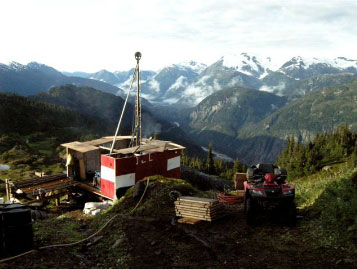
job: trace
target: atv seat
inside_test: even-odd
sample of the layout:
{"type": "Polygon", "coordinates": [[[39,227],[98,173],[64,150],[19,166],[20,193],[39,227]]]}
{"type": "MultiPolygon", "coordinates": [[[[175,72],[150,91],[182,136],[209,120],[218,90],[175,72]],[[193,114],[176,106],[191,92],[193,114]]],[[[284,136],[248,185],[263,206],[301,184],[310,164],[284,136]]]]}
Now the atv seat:
{"type": "Polygon", "coordinates": [[[264,180],[264,175],[267,174],[275,174],[277,183],[280,184],[284,183],[287,176],[287,172],[284,168],[278,167],[273,164],[258,164],[255,166],[253,166],[247,169],[247,180],[251,182],[251,181],[258,182],[263,182],[264,180]]]}
{"type": "Polygon", "coordinates": [[[264,175],[265,174],[269,173],[270,174],[274,174],[275,170],[274,172],[275,166],[272,164],[257,164],[257,168],[258,168],[260,173],[264,175]]]}

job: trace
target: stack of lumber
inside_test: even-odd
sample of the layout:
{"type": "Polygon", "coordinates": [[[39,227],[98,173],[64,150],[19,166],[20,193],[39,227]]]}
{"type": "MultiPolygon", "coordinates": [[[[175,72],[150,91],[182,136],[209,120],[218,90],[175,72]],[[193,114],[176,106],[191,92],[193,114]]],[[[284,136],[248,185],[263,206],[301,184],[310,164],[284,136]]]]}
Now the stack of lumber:
{"type": "Polygon", "coordinates": [[[224,206],[218,200],[214,199],[201,198],[188,196],[181,196],[175,202],[175,206],[176,216],[198,219],[200,220],[213,221],[224,216],[224,206]]]}

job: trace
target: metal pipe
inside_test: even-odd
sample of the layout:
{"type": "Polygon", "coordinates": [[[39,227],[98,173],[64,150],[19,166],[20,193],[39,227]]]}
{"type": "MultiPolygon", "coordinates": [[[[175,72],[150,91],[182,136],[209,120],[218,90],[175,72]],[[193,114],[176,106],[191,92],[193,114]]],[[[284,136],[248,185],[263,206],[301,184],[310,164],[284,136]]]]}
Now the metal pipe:
{"type": "Polygon", "coordinates": [[[129,90],[127,94],[126,98],[121,114],[117,127],[113,140],[112,145],[110,151],[110,153],[111,155],[114,148],[116,140],[117,135],[120,127],[125,110],[130,94],[132,87],[133,81],[134,83],[135,76],[139,66],[138,67],[138,62],[137,65],[134,71],[134,73],[131,82],[129,90]]]}

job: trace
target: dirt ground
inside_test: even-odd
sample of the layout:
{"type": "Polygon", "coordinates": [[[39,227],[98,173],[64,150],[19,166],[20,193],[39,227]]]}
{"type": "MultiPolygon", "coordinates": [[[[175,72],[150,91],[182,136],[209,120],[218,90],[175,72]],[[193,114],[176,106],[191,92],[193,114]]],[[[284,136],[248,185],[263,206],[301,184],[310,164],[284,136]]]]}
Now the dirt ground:
{"type": "MultiPolygon", "coordinates": [[[[357,268],[342,250],[332,248],[328,249],[320,247],[307,236],[307,225],[303,225],[306,220],[299,221],[297,227],[286,227],[268,218],[262,219],[259,224],[253,227],[246,225],[242,205],[228,209],[229,215],[212,223],[203,221],[194,225],[176,223],[173,219],[159,220],[154,218],[139,216],[120,216],[101,233],[97,242],[92,241],[93,245],[88,245],[87,242],[75,247],[68,247],[39,251],[12,262],[0,265],[3,268],[337,268],[357,268]]],[[[81,223],[81,229],[86,230],[86,222],[81,223]]]]}

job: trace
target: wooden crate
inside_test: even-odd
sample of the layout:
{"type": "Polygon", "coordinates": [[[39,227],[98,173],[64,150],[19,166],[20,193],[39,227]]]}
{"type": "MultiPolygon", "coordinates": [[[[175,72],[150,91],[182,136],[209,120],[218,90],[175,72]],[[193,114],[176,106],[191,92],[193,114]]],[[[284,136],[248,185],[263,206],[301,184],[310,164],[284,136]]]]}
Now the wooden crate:
{"type": "Polygon", "coordinates": [[[243,182],[247,180],[246,173],[236,173],[234,183],[235,189],[239,190],[243,190],[244,189],[244,185],[243,182]]]}

